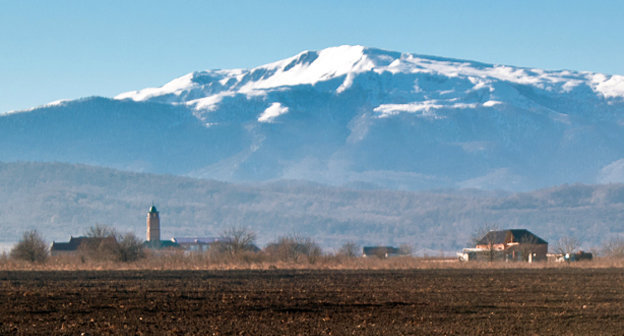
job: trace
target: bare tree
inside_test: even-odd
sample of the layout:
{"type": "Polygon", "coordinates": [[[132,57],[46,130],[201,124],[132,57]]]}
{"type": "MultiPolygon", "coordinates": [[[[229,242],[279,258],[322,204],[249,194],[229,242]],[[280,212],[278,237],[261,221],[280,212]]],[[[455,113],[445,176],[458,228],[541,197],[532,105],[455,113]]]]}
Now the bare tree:
{"type": "Polygon", "coordinates": [[[88,229],[85,235],[90,239],[85,239],[78,248],[78,250],[82,259],[87,258],[99,260],[117,260],[117,254],[118,244],[117,240],[119,237],[118,233],[113,228],[100,224],[96,224],[88,229]]]}
{"type": "Polygon", "coordinates": [[[475,230],[471,236],[471,238],[470,245],[475,246],[484,238],[488,238],[485,236],[490,232],[499,230],[499,226],[495,224],[491,223],[485,223],[480,227],[475,230]]]}
{"type": "Polygon", "coordinates": [[[481,227],[472,234],[472,240],[473,246],[482,245],[487,253],[488,259],[490,262],[494,261],[496,252],[495,249],[495,235],[490,233],[490,232],[499,230],[497,224],[487,223],[481,227]]]}
{"type": "Polygon", "coordinates": [[[555,252],[564,255],[568,254],[572,254],[577,251],[580,246],[580,243],[578,239],[574,237],[568,236],[564,236],[559,239],[555,245],[555,252]]]}
{"type": "Polygon", "coordinates": [[[281,237],[274,243],[269,244],[265,249],[265,252],[270,255],[274,256],[283,261],[301,262],[303,258],[306,258],[309,263],[315,263],[322,254],[322,249],[310,238],[294,234],[296,235],[281,237]]]}
{"type": "Polygon", "coordinates": [[[143,242],[133,233],[120,234],[113,228],[101,224],[97,224],[88,229],[86,236],[91,239],[85,240],[79,248],[83,258],[87,257],[95,259],[110,260],[125,262],[132,262],[144,257],[144,249],[143,242]]]}
{"type": "Polygon", "coordinates": [[[118,238],[115,251],[117,260],[123,262],[132,262],[144,257],[144,253],[143,244],[141,240],[132,233],[128,233],[118,238]]]}
{"type": "Polygon", "coordinates": [[[624,238],[620,237],[616,237],[608,240],[604,245],[602,249],[602,252],[605,256],[613,258],[624,258],[624,238]]]}
{"type": "Polygon", "coordinates": [[[255,244],[256,236],[255,232],[242,228],[230,228],[225,231],[222,235],[222,239],[218,245],[222,251],[231,255],[237,255],[243,252],[256,250],[255,244]]]}
{"type": "Polygon", "coordinates": [[[399,247],[399,254],[407,256],[412,254],[413,251],[411,246],[408,244],[401,244],[399,247]]]}
{"type": "Polygon", "coordinates": [[[356,243],[352,242],[346,242],[346,243],[342,245],[338,252],[338,255],[345,257],[351,258],[356,257],[359,255],[359,251],[360,249],[358,245],[356,243]]]}
{"type": "Polygon", "coordinates": [[[86,236],[92,238],[105,238],[113,236],[113,237],[117,236],[117,233],[115,229],[111,227],[104,225],[100,224],[96,224],[88,229],[86,233],[86,236]]]}
{"type": "Polygon", "coordinates": [[[11,257],[32,262],[45,262],[47,258],[49,253],[48,248],[46,244],[42,238],[36,230],[31,230],[24,233],[21,241],[12,249],[10,253],[11,257]]]}

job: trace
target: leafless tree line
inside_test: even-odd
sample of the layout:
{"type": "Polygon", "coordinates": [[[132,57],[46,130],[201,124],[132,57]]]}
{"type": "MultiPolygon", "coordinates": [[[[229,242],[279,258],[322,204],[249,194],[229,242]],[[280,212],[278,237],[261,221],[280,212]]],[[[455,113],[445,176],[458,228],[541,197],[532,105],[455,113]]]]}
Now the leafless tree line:
{"type": "MultiPolygon", "coordinates": [[[[324,255],[322,249],[313,239],[297,234],[293,234],[280,237],[261,250],[255,245],[256,233],[247,229],[238,227],[225,230],[218,241],[210,245],[208,253],[222,260],[240,260],[251,259],[261,254],[266,259],[277,261],[300,263],[305,262],[313,264],[324,255]]],[[[78,248],[77,254],[83,262],[88,260],[126,262],[136,261],[147,256],[143,242],[132,233],[120,234],[113,228],[103,225],[95,225],[87,230],[85,236],[92,239],[85,240],[78,248]]],[[[24,260],[31,262],[42,263],[46,261],[50,255],[49,247],[39,233],[35,229],[24,233],[22,240],[9,252],[12,258],[24,260]]],[[[360,256],[360,247],[352,242],[347,242],[337,251],[336,256],[351,258],[360,256]]]]}

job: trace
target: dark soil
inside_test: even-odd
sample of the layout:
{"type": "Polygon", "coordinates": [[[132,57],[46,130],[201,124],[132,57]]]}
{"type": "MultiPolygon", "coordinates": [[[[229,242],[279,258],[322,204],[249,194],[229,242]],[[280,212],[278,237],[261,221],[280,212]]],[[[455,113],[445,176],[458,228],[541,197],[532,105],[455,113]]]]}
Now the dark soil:
{"type": "Polygon", "coordinates": [[[538,335],[588,335],[607,334],[620,335],[624,333],[624,270],[616,269],[562,269],[367,271],[135,271],[55,272],[0,272],[0,334],[78,335],[82,333],[96,335],[140,334],[263,335],[467,335],[475,334],[538,335]]]}

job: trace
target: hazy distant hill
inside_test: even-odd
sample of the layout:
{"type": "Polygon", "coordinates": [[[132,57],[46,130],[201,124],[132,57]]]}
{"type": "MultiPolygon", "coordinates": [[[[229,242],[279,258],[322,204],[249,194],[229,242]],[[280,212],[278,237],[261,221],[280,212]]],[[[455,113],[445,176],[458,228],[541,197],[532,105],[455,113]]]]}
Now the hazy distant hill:
{"type": "Polygon", "coordinates": [[[265,184],[233,184],[165,175],[131,173],[96,167],[55,163],[0,163],[0,230],[3,241],[16,241],[25,229],[36,228],[49,240],[66,240],[70,234],[79,235],[96,223],[111,225],[122,231],[132,231],[143,237],[145,228],[145,214],[151,202],[155,202],[161,212],[163,237],[191,235],[218,235],[229,226],[245,226],[257,231],[262,245],[282,234],[297,233],[311,236],[327,247],[336,247],[349,240],[364,244],[410,244],[419,252],[451,251],[464,247],[471,234],[486,223],[497,224],[502,228],[527,228],[547,240],[553,241],[564,235],[577,236],[587,248],[600,245],[605,239],[624,232],[624,185],[589,186],[585,185],[562,186],[528,193],[503,193],[476,191],[408,192],[339,188],[294,181],[282,181],[265,184]]]}
{"type": "Polygon", "coordinates": [[[251,69],[213,70],[194,72],[175,79],[161,87],[123,93],[114,98],[88,98],[54,103],[30,110],[0,115],[0,160],[54,161],[89,164],[143,172],[176,174],[235,182],[259,182],[283,179],[306,180],[340,186],[352,183],[372,183],[390,189],[421,190],[436,188],[471,188],[525,191],[567,183],[624,183],[624,76],[562,70],[556,71],[487,64],[471,61],[388,51],[358,46],[342,46],[318,51],[306,51],[292,57],[251,69]]]}

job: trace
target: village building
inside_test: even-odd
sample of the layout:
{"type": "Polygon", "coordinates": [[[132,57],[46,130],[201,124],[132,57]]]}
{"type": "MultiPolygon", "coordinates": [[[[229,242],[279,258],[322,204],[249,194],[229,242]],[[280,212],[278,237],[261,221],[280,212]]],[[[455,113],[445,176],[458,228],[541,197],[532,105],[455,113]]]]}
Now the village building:
{"type": "Polygon", "coordinates": [[[70,236],[70,240],[67,242],[53,242],[50,249],[50,254],[53,256],[68,254],[73,254],[79,252],[80,249],[89,246],[99,246],[103,241],[108,240],[113,244],[117,242],[114,236],[104,238],[100,237],[90,237],[82,236],[76,237],[70,236]]]}
{"type": "Polygon", "coordinates": [[[179,248],[179,245],[175,241],[169,240],[161,240],[160,229],[160,220],[159,213],[156,207],[152,204],[147,213],[146,224],[146,241],[144,242],[144,246],[151,249],[155,249],[160,250],[164,249],[179,248]]]}
{"type": "Polygon", "coordinates": [[[525,261],[530,262],[547,260],[548,243],[544,240],[526,229],[507,229],[509,230],[491,231],[479,240],[474,248],[467,248],[457,254],[461,261],[481,260],[490,261],[525,261]]]}
{"type": "MultiPolygon", "coordinates": [[[[159,213],[155,205],[152,205],[147,212],[146,223],[146,239],[143,244],[144,247],[154,250],[158,250],[162,252],[166,250],[183,250],[189,252],[205,252],[213,245],[223,241],[223,238],[207,237],[174,237],[169,240],[161,240],[160,219],[159,213]]],[[[70,236],[69,242],[53,242],[51,246],[50,251],[52,256],[67,254],[77,253],[81,246],[99,246],[105,240],[112,240],[113,244],[117,243],[116,237],[112,236],[106,238],[81,236],[77,237],[70,236]]]]}
{"type": "Polygon", "coordinates": [[[156,250],[181,249],[187,252],[205,252],[215,243],[219,242],[219,238],[209,237],[174,237],[169,240],[161,240],[160,219],[159,213],[154,204],[148,210],[146,221],[146,240],[144,244],[145,247],[156,250]]]}
{"type": "Polygon", "coordinates": [[[373,257],[375,256],[381,258],[386,258],[401,255],[401,252],[399,248],[390,246],[364,246],[363,249],[363,257],[373,257]]]}

